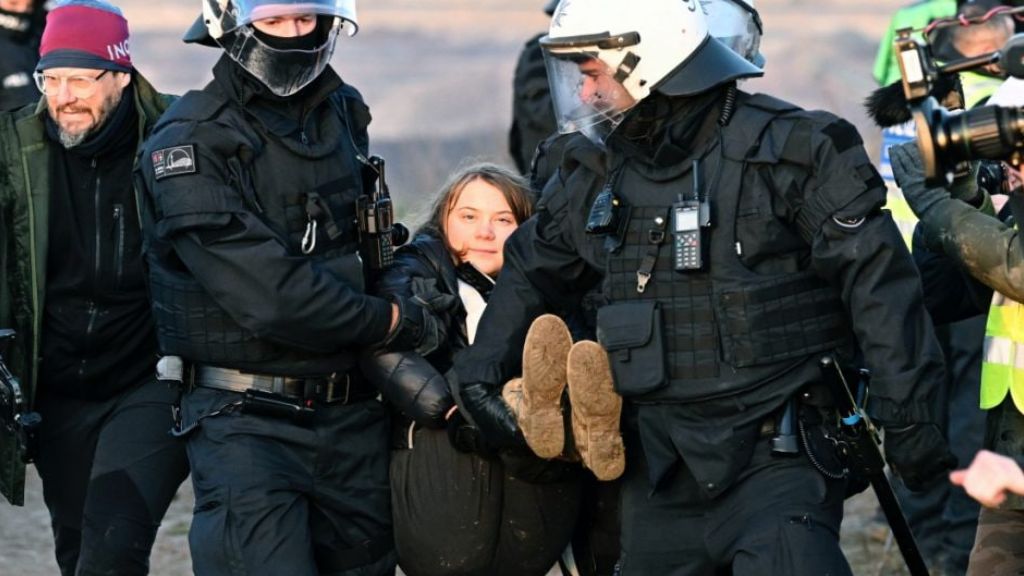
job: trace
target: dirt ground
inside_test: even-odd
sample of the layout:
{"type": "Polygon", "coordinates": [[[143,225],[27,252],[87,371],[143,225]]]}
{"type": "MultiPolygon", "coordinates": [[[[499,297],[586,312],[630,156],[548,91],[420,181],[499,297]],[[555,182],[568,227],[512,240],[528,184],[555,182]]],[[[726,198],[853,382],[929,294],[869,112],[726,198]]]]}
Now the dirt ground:
{"type": "MultiPolygon", "coordinates": [[[[542,0],[365,0],[359,4],[361,30],[356,37],[340,39],[333,62],[346,80],[361,89],[376,118],[371,126],[372,149],[388,158],[392,190],[402,213],[412,220],[446,174],[466,156],[510,163],[504,148],[510,113],[512,71],[518,50],[526,39],[546,27],[542,0]]],[[[764,91],[807,107],[828,109],[850,119],[861,131],[870,152],[877,158],[878,134],[866,119],[859,103],[874,86],[870,73],[877,44],[891,13],[904,2],[897,0],[757,0],[767,30],[762,49],[767,58],[767,77],[744,84],[747,91],[764,91]]],[[[217,50],[180,44],[177,40],[198,13],[198,1],[113,0],[125,10],[133,30],[133,59],[138,69],[164,91],[179,93],[206,82],[217,50]]],[[[25,508],[0,505],[0,575],[41,576],[57,575],[48,521],[37,476],[31,471],[25,508]]],[[[849,501],[841,539],[857,575],[898,574],[898,550],[884,551],[884,532],[874,520],[874,497],[867,493],[849,501]]],[[[192,498],[187,482],[176,497],[161,529],[152,560],[153,575],[176,576],[192,573],[186,546],[192,498]]]]}

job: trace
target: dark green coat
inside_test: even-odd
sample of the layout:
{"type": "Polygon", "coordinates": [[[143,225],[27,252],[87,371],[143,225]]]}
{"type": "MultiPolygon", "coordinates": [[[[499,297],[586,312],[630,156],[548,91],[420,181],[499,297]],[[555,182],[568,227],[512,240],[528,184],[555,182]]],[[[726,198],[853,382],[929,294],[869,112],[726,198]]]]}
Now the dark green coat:
{"type": "Polygon", "coordinates": [[[950,196],[937,203],[923,214],[920,222],[922,239],[925,246],[952,258],[972,276],[991,288],[1014,300],[1024,301],[1024,246],[1021,242],[1019,229],[1005,224],[993,215],[991,203],[987,200],[980,210],[950,196]]]}
{"type": "MultiPolygon", "coordinates": [[[[46,101],[42,97],[38,103],[0,114],[0,327],[16,329],[17,336],[4,358],[12,373],[20,379],[30,403],[34,402],[36,380],[39,368],[40,340],[46,280],[45,276],[48,245],[50,158],[49,146],[53,143],[45,136],[46,101]]],[[[0,434],[0,493],[15,505],[23,505],[25,467],[17,453],[13,437],[0,434]]],[[[139,115],[140,143],[147,136],[158,118],[174,99],[169,96],[160,94],[137,72],[134,77],[136,109],[139,115]]]]}

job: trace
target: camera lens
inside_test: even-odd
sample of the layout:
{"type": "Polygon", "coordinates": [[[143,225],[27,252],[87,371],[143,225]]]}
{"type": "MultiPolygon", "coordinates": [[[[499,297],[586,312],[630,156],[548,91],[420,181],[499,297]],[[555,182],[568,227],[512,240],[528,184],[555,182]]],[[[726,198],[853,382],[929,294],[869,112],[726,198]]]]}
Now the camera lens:
{"type": "Polygon", "coordinates": [[[937,160],[940,165],[950,167],[963,160],[978,159],[1006,160],[1024,144],[1024,121],[1020,109],[991,106],[985,106],[957,114],[939,114],[940,121],[934,132],[935,136],[934,142],[937,160]]]}

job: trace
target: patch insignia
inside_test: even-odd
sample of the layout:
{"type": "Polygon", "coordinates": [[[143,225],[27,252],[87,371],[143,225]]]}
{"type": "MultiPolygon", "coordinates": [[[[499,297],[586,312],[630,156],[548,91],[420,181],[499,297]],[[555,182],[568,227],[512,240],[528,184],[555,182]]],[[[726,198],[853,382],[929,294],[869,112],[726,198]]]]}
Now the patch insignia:
{"type": "Polygon", "coordinates": [[[183,145],[154,151],[151,155],[155,179],[158,181],[167,177],[196,173],[197,169],[193,145],[183,145]]]}

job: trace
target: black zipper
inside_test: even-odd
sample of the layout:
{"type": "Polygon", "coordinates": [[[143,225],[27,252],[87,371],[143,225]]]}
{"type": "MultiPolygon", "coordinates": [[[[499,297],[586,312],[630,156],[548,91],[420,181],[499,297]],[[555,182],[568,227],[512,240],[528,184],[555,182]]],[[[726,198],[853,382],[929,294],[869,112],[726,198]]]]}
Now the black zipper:
{"type": "Polygon", "coordinates": [[[120,288],[123,275],[123,259],[125,243],[125,225],[123,215],[123,208],[122,204],[115,204],[113,208],[113,216],[117,229],[117,240],[115,248],[115,258],[114,262],[116,278],[115,289],[120,288]]]}
{"type": "MultiPolygon", "coordinates": [[[[101,222],[101,211],[100,207],[101,201],[101,176],[97,173],[95,181],[94,198],[95,228],[94,282],[94,289],[98,291],[101,271],[101,233],[102,229],[101,222]]],[[[95,170],[97,163],[95,157],[92,161],[91,166],[95,170]]]]}
{"type": "MultiPolygon", "coordinates": [[[[88,346],[88,343],[95,327],[96,319],[98,315],[98,307],[95,301],[90,300],[88,313],[89,315],[89,321],[87,325],[87,329],[85,335],[85,340],[87,344],[86,348],[91,351],[91,347],[88,346]]],[[[78,372],[78,376],[80,381],[84,379],[84,374],[88,361],[88,357],[81,360],[78,372]]]]}

